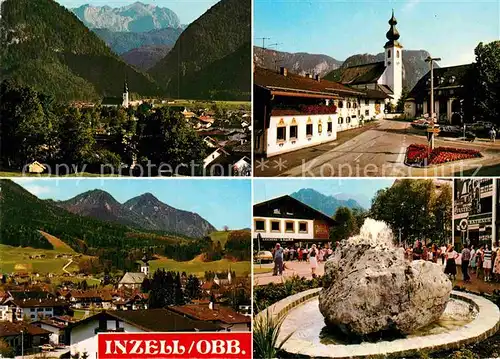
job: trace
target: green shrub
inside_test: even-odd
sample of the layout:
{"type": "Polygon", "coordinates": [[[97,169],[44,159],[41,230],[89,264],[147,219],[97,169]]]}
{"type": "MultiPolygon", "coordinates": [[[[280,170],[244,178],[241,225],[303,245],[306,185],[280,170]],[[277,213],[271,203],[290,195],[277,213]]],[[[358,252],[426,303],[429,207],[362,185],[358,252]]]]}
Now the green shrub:
{"type": "Polygon", "coordinates": [[[254,322],[253,338],[254,348],[254,357],[257,358],[267,359],[276,358],[278,353],[286,342],[292,336],[293,332],[289,334],[278,344],[278,339],[285,316],[279,319],[270,314],[268,309],[265,314],[256,318],[254,322]]]}

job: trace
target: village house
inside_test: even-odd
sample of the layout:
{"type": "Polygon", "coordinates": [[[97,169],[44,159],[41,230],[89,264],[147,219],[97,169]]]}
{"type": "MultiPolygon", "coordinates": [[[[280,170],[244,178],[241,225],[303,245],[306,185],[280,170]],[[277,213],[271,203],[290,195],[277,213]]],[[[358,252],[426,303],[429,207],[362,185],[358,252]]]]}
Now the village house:
{"type": "Polygon", "coordinates": [[[0,321],[0,340],[4,341],[9,347],[13,349],[16,355],[21,355],[23,349],[23,354],[40,352],[39,346],[49,343],[51,332],[37,326],[23,322],[0,321]]]}
{"type": "MultiPolygon", "coordinates": [[[[434,112],[439,122],[455,125],[461,125],[464,120],[464,108],[467,102],[472,101],[471,95],[472,91],[467,86],[467,82],[474,65],[468,64],[468,65],[434,68],[433,72],[434,78],[434,112]]],[[[405,103],[405,113],[408,117],[413,118],[419,117],[430,113],[430,70],[426,75],[421,78],[410,92],[405,103]]]]}
{"type": "Polygon", "coordinates": [[[254,233],[254,248],[261,250],[268,250],[274,248],[277,242],[284,246],[309,246],[313,244],[322,245],[329,243],[330,239],[330,229],[336,225],[336,222],[330,217],[319,211],[288,195],[279,197],[253,205],[254,233]]]}
{"type": "Polygon", "coordinates": [[[256,154],[264,155],[268,157],[336,140],[337,133],[361,126],[367,120],[383,118],[389,103],[395,106],[402,94],[403,67],[402,62],[402,46],[399,40],[400,35],[396,28],[397,21],[393,13],[389,22],[390,28],[386,35],[387,39],[384,48],[384,61],[344,68],[338,82],[321,79],[319,75],[313,76],[309,74],[302,76],[290,73],[285,67],[281,67],[279,72],[258,67],[254,67],[254,116],[255,122],[254,150],[256,154]]]}
{"type": "Polygon", "coordinates": [[[134,272],[127,272],[123,277],[118,284],[118,288],[139,289],[140,289],[146,277],[145,273],[139,272],[140,273],[134,272]]]}
{"type": "Polygon", "coordinates": [[[97,347],[98,341],[96,336],[100,333],[118,332],[127,333],[158,332],[194,332],[203,331],[212,332],[222,330],[221,326],[204,321],[194,320],[166,309],[151,309],[147,310],[127,311],[104,311],[68,326],[68,330],[70,338],[71,354],[81,353],[88,353],[88,359],[97,359],[97,347]]]}
{"type": "Polygon", "coordinates": [[[77,321],[77,320],[72,317],[66,316],[57,316],[49,318],[43,319],[33,322],[32,324],[50,332],[51,333],[49,336],[50,343],[57,345],[69,345],[69,337],[67,336],[66,329],[68,325],[77,321]]]}
{"type": "Polygon", "coordinates": [[[250,331],[251,325],[251,317],[243,315],[231,308],[226,306],[222,306],[212,301],[210,301],[208,305],[204,304],[190,304],[179,306],[168,307],[167,309],[191,319],[213,324],[222,327],[226,331],[230,331],[245,332],[250,331]]]}

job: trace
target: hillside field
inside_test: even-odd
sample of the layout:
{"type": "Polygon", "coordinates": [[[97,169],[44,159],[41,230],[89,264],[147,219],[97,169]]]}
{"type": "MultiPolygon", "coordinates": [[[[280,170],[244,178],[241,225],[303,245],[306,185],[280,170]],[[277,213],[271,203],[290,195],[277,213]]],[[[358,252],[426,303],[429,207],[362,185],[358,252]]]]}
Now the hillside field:
{"type": "Polygon", "coordinates": [[[159,268],[163,268],[168,271],[177,271],[181,272],[185,271],[187,274],[191,274],[202,277],[206,271],[221,272],[230,269],[235,271],[237,276],[243,276],[251,274],[251,264],[249,261],[233,262],[226,259],[210,262],[203,262],[197,258],[190,261],[180,262],[166,258],[150,261],[150,269],[152,273],[159,268]]]}

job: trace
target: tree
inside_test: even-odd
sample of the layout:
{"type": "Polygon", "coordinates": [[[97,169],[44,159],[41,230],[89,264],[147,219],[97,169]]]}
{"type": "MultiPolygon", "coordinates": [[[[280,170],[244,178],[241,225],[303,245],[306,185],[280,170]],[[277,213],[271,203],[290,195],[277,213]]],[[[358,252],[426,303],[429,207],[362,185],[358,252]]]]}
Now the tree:
{"type": "Polygon", "coordinates": [[[206,146],[202,139],[196,133],[179,112],[171,111],[167,108],[160,108],[145,118],[138,126],[140,130],[138,134],[138,152],[156,165],[164,163],[170,165],[174,171],[178,165],[188,165],[193,161],[201,169],[201,165],[206,153],[206,146]]]}
{"type": "Polygon", "coordinates": [[[90,118],[87,116],[83,117],[77,108],[68,108],[63,111],[61,128],[59,129],[60,143],[60,153],[59,158],[60,162],[70,166],[74,165],[79,167],[85,164],[92,163],[94,160],[94,156],[95,140],[90,118]]]}
{"type": "Polygon", "coordinates": [[[353,213],[350,208],[346,207],[339,207],[334,214],[333,218],[337,223],[333,228],[330,233],[330,237],[332,241],[336,241],[349,238],[357,233],[359,229],[356,218],[354,217],[353,213]]]}
{"type": "Polygon", "coordinates": [[[200,299],[201,297],[201,290],[200,283],[199,279],[195,276],[191,275],[190,274],[187,280],[185,289],[187,298],[190,300],[200,299]]]}
{"type": "Polygon", "coordinates": [[[437,189],[433,180],[418,180],[404,179],[395,181],[392,187],[378,191],[372,202],[372,206],[370,212],[370,216],[375,219],[387,222],[395,233],[401,231],[401,237],[402,241],[413,241],[417,239],[426,240],[430,240],[434,242],[442,242],[447,239],[449,227],[445,230],[441,221],[447,221],[451,226],[451,187],[445,185],[437,189]]]}
{"type": "Polygon", "coordinates": [[[403,113],[404,111],[404,106],[409,94],[409,92],[407,88],[405,86],[402,91],[401,95],[397,102],[396,107],[396,111],[399,113],[403,113]]]}
{"type": "Polygon", "coordinates": [[[251,254],[251,231],[237,230],[239,231],[233,231],[228,235],[228,239],[225,244],[225,253],[241,261],[246,260],[250,260],[251,254]]]}
{"type": "Polygon", "coordinates": [[[500,125],[500,39],[487,44],[479,43],[475,50],[476,61],[473,67],[473,91],[471,91],[475,97],[475,102],[474,106],[476,114],[476,119],[496,122],[497,126],[500,125]]]}
{"type": "Polygon", "coordinates": [[[15,352],[12,347],[11,347],[2,339],[0,339],[0,357],[3,358],[12,358],[15,356],[15,352]]]}
{"type": "Polygon", "coordinates": [[[0,118],[2,119],[1,148],[2,158],[3,162],[9,166],[21,168],[29,162],[34,160],[45,161],[46,149],[47,142],[52,132],[52,124],[44,114],[43,107],[36,91],[29,87],[21,87],[12,81],[3,81],[0,86],[0,118]]]}

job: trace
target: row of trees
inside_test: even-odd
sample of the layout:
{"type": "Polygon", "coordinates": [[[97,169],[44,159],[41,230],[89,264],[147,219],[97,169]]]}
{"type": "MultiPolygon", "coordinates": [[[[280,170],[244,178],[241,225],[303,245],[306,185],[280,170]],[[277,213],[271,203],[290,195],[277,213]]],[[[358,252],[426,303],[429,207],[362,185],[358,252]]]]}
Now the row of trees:
{"type": "Polygon", "coordinates": [[[330,234],[331,241],[336,241],[348,238],[359,233],[360,228],[367,217],[386,222],[392,229],[395,235],[395,241],[399,243],[399,233],[402,241],[412,242],[418,239],[424,239],[434,243],[444,243],[449,242],[452,228],[452,196],[451,185],[441,182],[438,188],[433,180],[419,180],[403,179],[395,182],[391,187],[379,190],[373,199],[371,209],[366,211],[344,207],[339,207],[333,217],[339,224],[333,228],[330,234]]]}
{"type": "Polygon", "coordinates": [[[97,107],[85,109],[80,109],[55,102],[53,97],[38,93],[31,87],[17,85],[14,81],[7,80],[0,83],[0,116],[2,120],[1,145],[1,158],[4,166],[18,170],[34,160],[53,166],[57,164],[65,164],[73,171],[99,172],[104,164],[106,169],[113,168],[116,174],[121,164],[130,165],[135,160],[144,165],[148,163],[158,166],[163,162],[174,168],[182,164],[194,163],[200,165],[206,153],[206,147],[203,141],[183,118],[182,114],[165,107],[153,110],[147,104],[136,109],[110,108],[97,107]]]}

